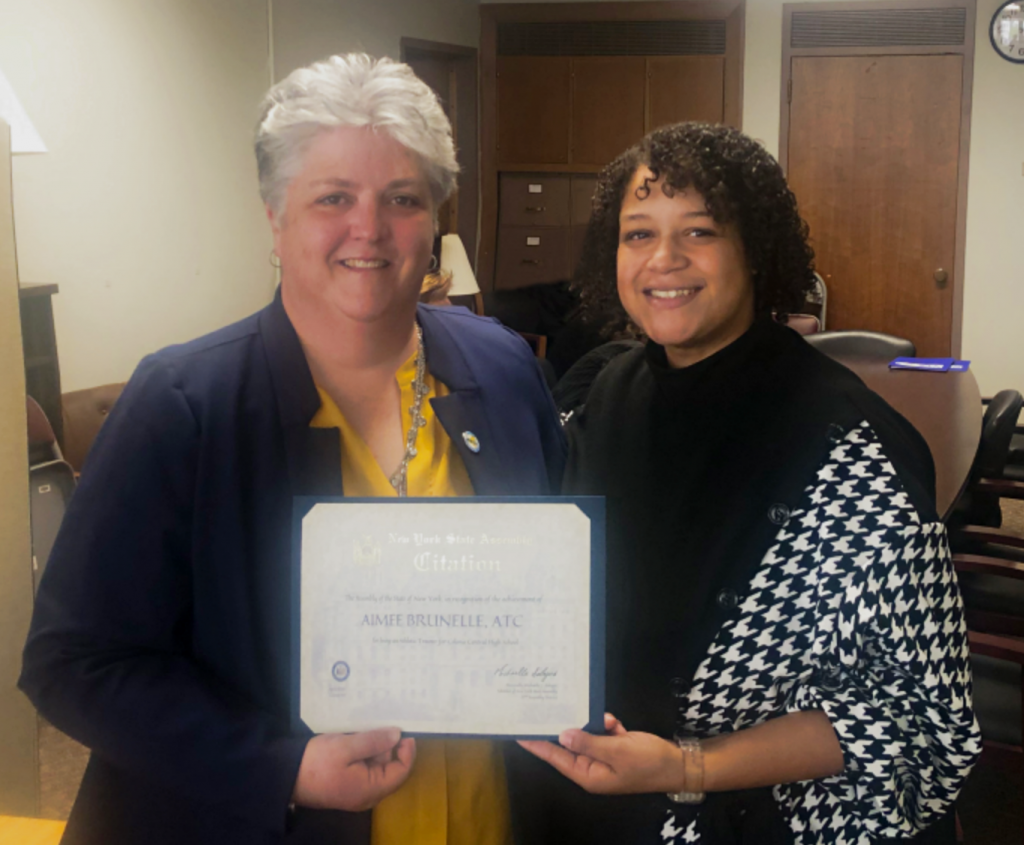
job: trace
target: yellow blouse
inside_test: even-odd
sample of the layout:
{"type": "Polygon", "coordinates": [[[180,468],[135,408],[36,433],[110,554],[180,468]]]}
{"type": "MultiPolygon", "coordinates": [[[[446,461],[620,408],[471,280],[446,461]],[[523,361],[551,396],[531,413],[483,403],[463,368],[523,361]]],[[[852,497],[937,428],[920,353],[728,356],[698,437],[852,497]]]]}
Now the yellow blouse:
{"type": "MultiPolygon", "coordinates": [[[[512,842],[504,765],[499,745],[485,740],[419,740],[413,771],[405,784],[373,809],[371,845],[508,845],[512,842]]],[[[427,373],[426,380],[429,391],[421,409],[427,424],[420,430],[416,443],[417,455],[408,464],[407,479],[409,496],[460,496],[473,494],[471,482],[459,454],[434,413],[428,399],[447,395],[447,388],[427,373]]],[[[397,495],[365,442],[346,420],[334,401],[318,386],[321,406],[311,423],[311,427],[340,429],[341,463],[344,495],[360,497],[397,495]]],[[[412,403],[416,356],[411,357],[395,374],[400,387],[403,436],[407,433],[412,403]]]]}

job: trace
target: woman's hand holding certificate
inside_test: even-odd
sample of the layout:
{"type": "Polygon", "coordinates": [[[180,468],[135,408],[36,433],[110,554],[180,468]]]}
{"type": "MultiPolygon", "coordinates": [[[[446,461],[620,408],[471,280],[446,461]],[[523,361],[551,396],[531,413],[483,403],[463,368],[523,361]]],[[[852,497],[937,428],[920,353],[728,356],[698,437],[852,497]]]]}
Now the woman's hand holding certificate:
{"type": "Polygon", "coordinates": [[[686,769],[678,746],[653,734],[641,732],[628,732],[619,720],[611,714],[605,714],[606,736],[594,736],[580,730],[570,729],[560,735],[558,744],[541,741],[520,741],[520,745],[591,793],[600,794],[675,793],[685,791],[686,769]]]}
{"type": "Polygon", "coordinates": [[[326,734],[313,737],[308,744],[300,766],[293,794],[294,803],[311,808],[362,811],[372,807],[402,784],[410,774],[415,758],[415,739],[402,739],[398,728],[385,728],[358,734],[326,734]]]}

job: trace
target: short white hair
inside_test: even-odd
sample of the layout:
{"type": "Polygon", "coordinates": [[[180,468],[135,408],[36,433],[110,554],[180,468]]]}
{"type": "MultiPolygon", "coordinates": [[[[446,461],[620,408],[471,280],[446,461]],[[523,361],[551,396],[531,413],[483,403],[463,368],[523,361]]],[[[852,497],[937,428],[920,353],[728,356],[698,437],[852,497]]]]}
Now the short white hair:
{"type": "Polygon", "coordinates": [[[365,54],[338,55],[294,71],[270,89],[262,102],[255,142],[261,197],[276,216],[283,211],[287,186],[301,168],[301,160],[314,136],[324,130],[345,126],[367,127],[384,132],[415,154],[422,163],[436,209],[454,191],[459,170],[450,124],[434,92],[406,65],[387,58],[375,59],[365,54]]]}

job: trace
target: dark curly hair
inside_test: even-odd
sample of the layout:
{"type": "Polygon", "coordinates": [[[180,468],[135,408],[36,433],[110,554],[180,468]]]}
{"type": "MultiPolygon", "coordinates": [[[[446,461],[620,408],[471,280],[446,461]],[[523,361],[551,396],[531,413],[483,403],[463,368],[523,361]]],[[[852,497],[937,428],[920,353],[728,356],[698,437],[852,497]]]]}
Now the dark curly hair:
{"type": "MultiPolygon", "coordinates": [[[[608,334],[633,330],[617,294],[616,261],[619,238],[619,216],[626,189],[638,167],[648,165],[656,180],[663,179],[670,189],[681,191],[691,187],[703,195],[712,218],[720,224],[736,224],[755,286],[755,310],[759,315],[773,312],[782,320],[802,306],[814,283],[813,251],[808,243],[808,227],[798,214],[796,200],[777,161],[758,143],[737,130],[724,126],[689,122],[665,126],[652,132],[601,171],[593,200],[592,215],[585,236],[582,256],[573,278],[573,287],[579,292],[584,317],[604,323],[608,334]]],[[[650,183],[645,183],[636,190],[650,192],[650,183]]]]}

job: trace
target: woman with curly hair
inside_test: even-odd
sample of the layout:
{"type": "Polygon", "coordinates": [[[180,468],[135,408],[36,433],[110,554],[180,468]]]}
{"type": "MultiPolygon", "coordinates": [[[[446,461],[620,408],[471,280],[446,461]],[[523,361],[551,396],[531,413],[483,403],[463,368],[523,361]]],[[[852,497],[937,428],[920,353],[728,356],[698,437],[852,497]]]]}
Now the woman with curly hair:
{"type": "Polygon", "coordinates": [[[617,307],[620,328],[629,328],[647,341],[608,363],[568,423],[571,450],[564,491],[608,496],[608,638],[606,736],[567,731],[557,744],[523,742],[549,769],[525,754],[517,763],[517,782],[530,781],[537,810],[527,842],[539,843],[859,843],[956,841],[952,804],[981,747],[971,703],[967,644],[962,607],[934,497],[934,470],[928,447],[915,429],[847,369],[816,351],[781,321],[801,304],[813,281],[813,252],[780,166],[760,145],[733,129],[689,123],[660,128],[613,162],[600,176],[577,282],[586,309],[600,314],[617,307]],[[554,776],[556,770],[586,791],[554,776]]]}

